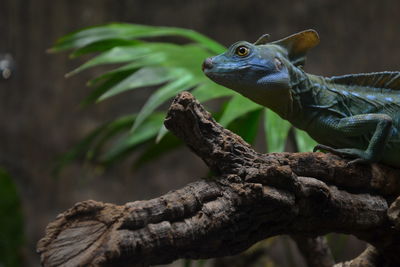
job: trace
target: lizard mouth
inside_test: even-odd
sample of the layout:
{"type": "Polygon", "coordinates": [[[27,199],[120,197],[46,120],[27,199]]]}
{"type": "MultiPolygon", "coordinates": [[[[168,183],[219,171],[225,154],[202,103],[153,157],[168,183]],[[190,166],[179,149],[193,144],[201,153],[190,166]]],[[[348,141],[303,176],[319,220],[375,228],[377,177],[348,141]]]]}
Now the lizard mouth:
{"type": "Polygon", "coordinates": [[[212,69],[213,67],[213,65],[212,58],[209,58],[205,59],[202,65],[202,71],[205,72],[208,70],[212,69]]]}
{"type": "MultiPolygon", "coordinates": [[[[202,71],[208,76],[226,75],[227,75],[233,72],[237,72],[245,70],[251,67],[251,65],[245,65],[229,64],[221,64],[217,62],[213,61],[212,57],[205,59],[203,63],[202,64],[202,71]]],[[[258,66],[253,66],[259,68],[261,68],[258,66]]]]}

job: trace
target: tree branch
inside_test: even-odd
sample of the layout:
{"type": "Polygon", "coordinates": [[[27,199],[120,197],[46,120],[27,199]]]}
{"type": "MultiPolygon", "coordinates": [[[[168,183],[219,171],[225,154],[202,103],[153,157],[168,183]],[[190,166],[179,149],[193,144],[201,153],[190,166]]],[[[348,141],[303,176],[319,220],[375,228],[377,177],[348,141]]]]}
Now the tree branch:
{"type": "Polygon", "coordinates": [[[208,258],[238,254],[256,242],[271,236],[284,234],[314,237],[332,232],[352,234],[372,244],[386,264],[400,264],[399,229],[399,204],[393,199],[399,194],[400,171],[380,164],[347,166],[347,161],[331,154],[315,153],[279,153],[261,154],[256,152],[238,136],[219,125],[189,93],[185,92],[177,96],[170,108],[165,123],[166,127],[185,142],[215,173],[216,177],[206,180],[201,180],[152,200],[131,202],[121,206],[91,201],[77,203],[74,207],[58,216],[56,220],[47,227],[45,236],[37,245],[44,266],[81,266],[85,265],[102,266],[137,266],[168,263],[179,258],[208,258]]]}

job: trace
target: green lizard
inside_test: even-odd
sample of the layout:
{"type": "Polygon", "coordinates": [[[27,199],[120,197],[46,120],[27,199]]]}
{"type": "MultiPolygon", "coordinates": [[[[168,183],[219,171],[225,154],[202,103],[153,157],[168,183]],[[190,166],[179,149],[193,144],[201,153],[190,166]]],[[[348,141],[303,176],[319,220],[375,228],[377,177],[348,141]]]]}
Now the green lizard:
{"type": "Polygon", "coordinates": [[[225,53],[206,59],[203,64],[203,71],[212,81],[227,87],[272,110],[296,127],[305,131],[319,143],[314,150],[324,150],[353,160],[349,163],[365,163],[380,162],[400,168],[400,72],[384,72],[352,74],[342,76],[324,77],[308,74],[303,71],[307,51],[319,43],[318,34],[313,30],[307,30],[277,41],[269,42],[269,35],[263,35],[254,44],[244,41],[240,41],[232,45],[225,53]]]}

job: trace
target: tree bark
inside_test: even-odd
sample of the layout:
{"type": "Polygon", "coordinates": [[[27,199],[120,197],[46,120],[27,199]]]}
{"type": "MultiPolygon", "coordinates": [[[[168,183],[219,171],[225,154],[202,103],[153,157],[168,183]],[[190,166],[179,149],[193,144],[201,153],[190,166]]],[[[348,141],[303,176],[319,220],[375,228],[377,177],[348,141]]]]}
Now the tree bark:
{"type": "MultiPolygon", "coordinates": [[[[43,266],[87,266],[143,266],[168,263],[179,258],[210,258],[237,254],[260,240],[277,235],[286,234],[312,238],[332,232],[352,234],[372,245],[353,262],[362,260],[373,266],[388,266],[400,263],[399,231],[400,227],[398,194],[400,190],[400,172],[393,168],[378,164],[366,165],[347,165],[347,161],[331,154],[315,153],[279,153],[261,154],[256,152],[238,136],[219,125],[189,93],[185,92],[177,96],[170,108],[165,123],[166,127],[185,142],[190,149],[204,160],[215,176],[209,179],[203,179],[154,199],[146,201],[136,201],[120,206],[98,202],[91,200],[78,203],[72,208],[58,216],[56,220],[48,225],[45,237],[37,243],[43,266]]],[[[310,243],[310,247],[319,245],[310,243]]],[[[326,252],[323,257],[330,257],[326,252]]],[[[315,250],[324,251],[321,247],[315,250]]]]}

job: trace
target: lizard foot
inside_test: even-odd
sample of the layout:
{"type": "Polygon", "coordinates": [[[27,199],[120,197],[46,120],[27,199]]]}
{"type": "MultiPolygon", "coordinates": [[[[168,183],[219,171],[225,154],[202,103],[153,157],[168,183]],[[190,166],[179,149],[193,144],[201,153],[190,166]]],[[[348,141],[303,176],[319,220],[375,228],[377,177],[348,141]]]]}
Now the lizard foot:
{"type": "Polygon", "coordinates": [[[319,144],[314,147],[313,152],[317,152],[315,151],[320,150],[326,151],[339,156],[343,158],[352,159],[354,160],[352,160],[347,163],[347,165],[360,164],[366,164],[370,163],[375,162],[371,154],[365,151],[358,149],[350,148],[346,148],[336,149],[325,145],[319,144]]]}

